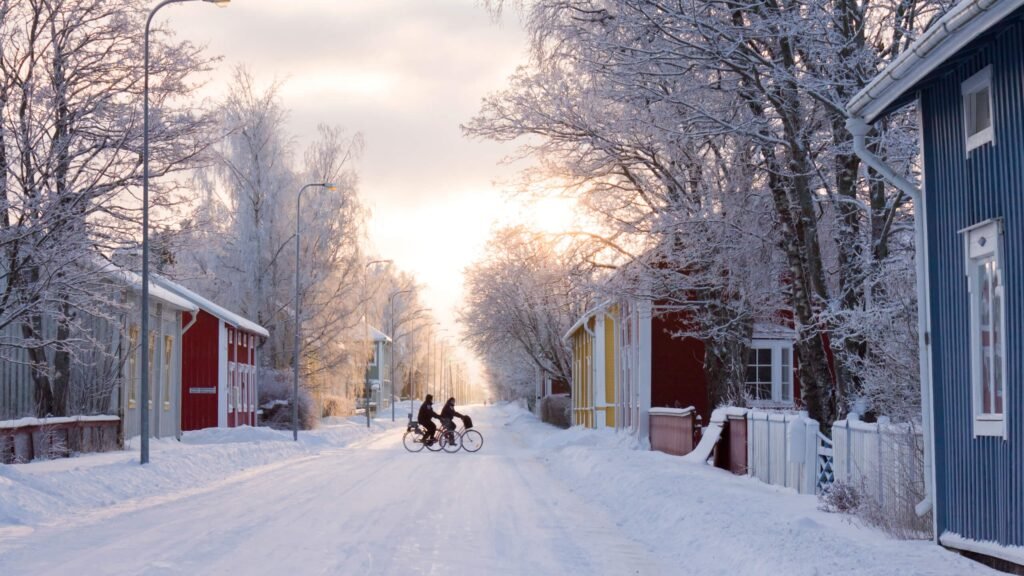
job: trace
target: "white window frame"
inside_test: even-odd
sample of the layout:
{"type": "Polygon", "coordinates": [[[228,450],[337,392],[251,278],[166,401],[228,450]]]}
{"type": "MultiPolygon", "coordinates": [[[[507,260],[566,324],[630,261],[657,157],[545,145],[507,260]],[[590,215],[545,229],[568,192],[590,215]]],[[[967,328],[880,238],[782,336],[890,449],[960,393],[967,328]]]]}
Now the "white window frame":
{"type": "Polygon", "coordinates": [[[984,68],[966,80],[961,84],[962,102],[962,111],[964,126],[966,152],[969,154],[972,150],[988,143],[995,143],[994,136],[995,110],[993,106],[993,97],[991,77],[991,65],[984,68]],[[973,134],[971,132],[973,128],[973,115],[968,112],[973,109],[972,100],[980,92],[987,89],[988,96],[989,116],[989,126],[973,134]]]}
{"type": "MultiPolygon", "coordinates": [[[[1006,324],[1006,294],[1003,271],[1003,225],[1001,219],[989,219],[961,231],[965,245],[964,271],[967,281],[970,326],[970,379],[973,422],[973,437],[994,436],[1007,438],[1006,411],[1008,407],[1006,324]],[[998,343],[999,348],[1002,396],[1002,413],[983,413],[983,364],[986,360],[982,348],[980,302],[976,299],[980,292],[975,272],[977,261],[993,259],[995,263],[995,280],[997,284],[993,291],[998,296],[999,332],[1002,336],[998,343]]],[[[994,365],[989,373],[996,374],[994,365]]]]}
{"type": "MultiPolygon", "coordinates": [[[[752,339],[749,345],[749,350],[762,349],[771,349],[771,354],[772,386],[771,399],[762,399],[750,398],[751,406],[790,406],[794,405],[793,389],[794,368],[793,364],[794,352],[794,341],[787,339],[752,339]],[[783,398],[783,383],[782,360],[784,351],[788,351],[789,356],[788,371],[788,398],[783,398]]],[[[744,390],[748,391],[748,383],[744,375],[744,390]]]]}

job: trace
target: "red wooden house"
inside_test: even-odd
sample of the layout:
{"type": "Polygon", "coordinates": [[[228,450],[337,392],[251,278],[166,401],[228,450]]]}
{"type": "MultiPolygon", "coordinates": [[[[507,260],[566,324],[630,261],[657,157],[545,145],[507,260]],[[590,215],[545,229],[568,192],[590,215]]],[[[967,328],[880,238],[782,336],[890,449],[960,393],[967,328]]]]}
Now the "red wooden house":
{"type": "Polygon", "coordinates": [[[195,314],[185,313],[182,320],[182,335],[181,431],[215,427],[231,427],[257,424],[257,348],[261,338],[270,336],[265,328],[208,300],[185,288],[164,278],[154,277],[156,283],[194,304],[200,309],[195,314]]]}

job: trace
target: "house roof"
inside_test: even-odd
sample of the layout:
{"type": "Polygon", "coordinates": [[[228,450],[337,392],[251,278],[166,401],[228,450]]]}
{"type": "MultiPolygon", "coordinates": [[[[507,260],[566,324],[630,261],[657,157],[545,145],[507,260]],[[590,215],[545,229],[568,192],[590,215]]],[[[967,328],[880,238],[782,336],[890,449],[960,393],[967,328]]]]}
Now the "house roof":
{"type": "Polygon", "coordinates": [[[852,116],[862,118],[868,122],[873,122],[921,81],[964,47],[1024,4],[1024,0],[963,0],[935,22],[902,53],[888,65],[861,90],[851,98],[847,106],[848,113],[852,116]]]}
{"type": "Polygon", "coordinates": [[[245,331],[259,335],[265,338],[269,337],[269,332],[263,327],[239,315],[224,308],[180,285],[158,275],[152,275],[153,281],[162,287],[176,294],[227,323],[245,331]]]}
{"type": "MultiPolygon", "coordinates": [[[[97,260],[97,264],[101,273],[115,281],[126,285],[134,291],[141,293],[142,283],[141,276],[109,262],[97,260]]],[[[149,290],[150,296],[160,301],[160,302],[185,311],[194,312],[198,310],[196,304],[162,287],[154,282],[155,277],[151,275],[149,290]]]]}
{"type": "Polygon", "coordinates": [[[609,301],[605,301],[592,308],[583,314],[580,318],[563,336],[563,340],[568,340],[571,336],[574,333],[582,327],[589,319],[607,308],[612,303],[609,301]]]}
{"type": "Polygon", "coordinates": [[[369,328],[372,339],[375,342],[383,341],[386,342],[391,342],[391,338],[376,328],[370,326],[369,328]]]}

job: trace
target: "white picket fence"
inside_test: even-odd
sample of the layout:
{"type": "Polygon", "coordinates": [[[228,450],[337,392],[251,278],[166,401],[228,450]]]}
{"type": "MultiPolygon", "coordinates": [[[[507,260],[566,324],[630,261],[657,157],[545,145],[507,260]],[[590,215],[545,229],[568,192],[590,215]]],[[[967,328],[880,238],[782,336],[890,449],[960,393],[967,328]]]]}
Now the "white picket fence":
{"type": "Polygon", "coordinates": [[[803,494],[815,494],[818,472],[819,424],[804,413],[794,414],[750,410],[746,414],[747,426],[748,468],[749,474],[766,483],[792,488],[803,494]]]}
{"type": "Polygon", "coordinates": [[[833,466],[836,481],[847,483],[856,489],[864,498],[871,498],[879,513],[902,524],[913,526],[920,522],[913,509],[923,496],[923,447],[921,429],[904,424],[898,425],[890,424],[884,417],[875,423],[860,422],[855,415],[845,420],[835,422],[832,427],[832,436],[834,453],[833,466]]]}

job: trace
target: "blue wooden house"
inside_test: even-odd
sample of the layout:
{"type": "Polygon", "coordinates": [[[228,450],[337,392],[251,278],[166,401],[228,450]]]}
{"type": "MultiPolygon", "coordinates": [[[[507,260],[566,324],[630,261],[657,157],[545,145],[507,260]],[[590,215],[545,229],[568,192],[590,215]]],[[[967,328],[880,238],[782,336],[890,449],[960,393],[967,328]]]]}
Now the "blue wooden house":
{"type": "Polygon", "coordinates": [[[913,198],[918,230],[918,289],[920,308],[922,398],[929,497],[918,509],[933,509],[935,537],[942,544],[1009,570],[1024,571],[1024,204],[1024,0],[966,0],[953,7],[849,102],[850,127],[859,157],[913,198]],[[870,124],[914,101],[919,113],[924,172],[920,189],[895,173],[866,146],[870,124]]]}

